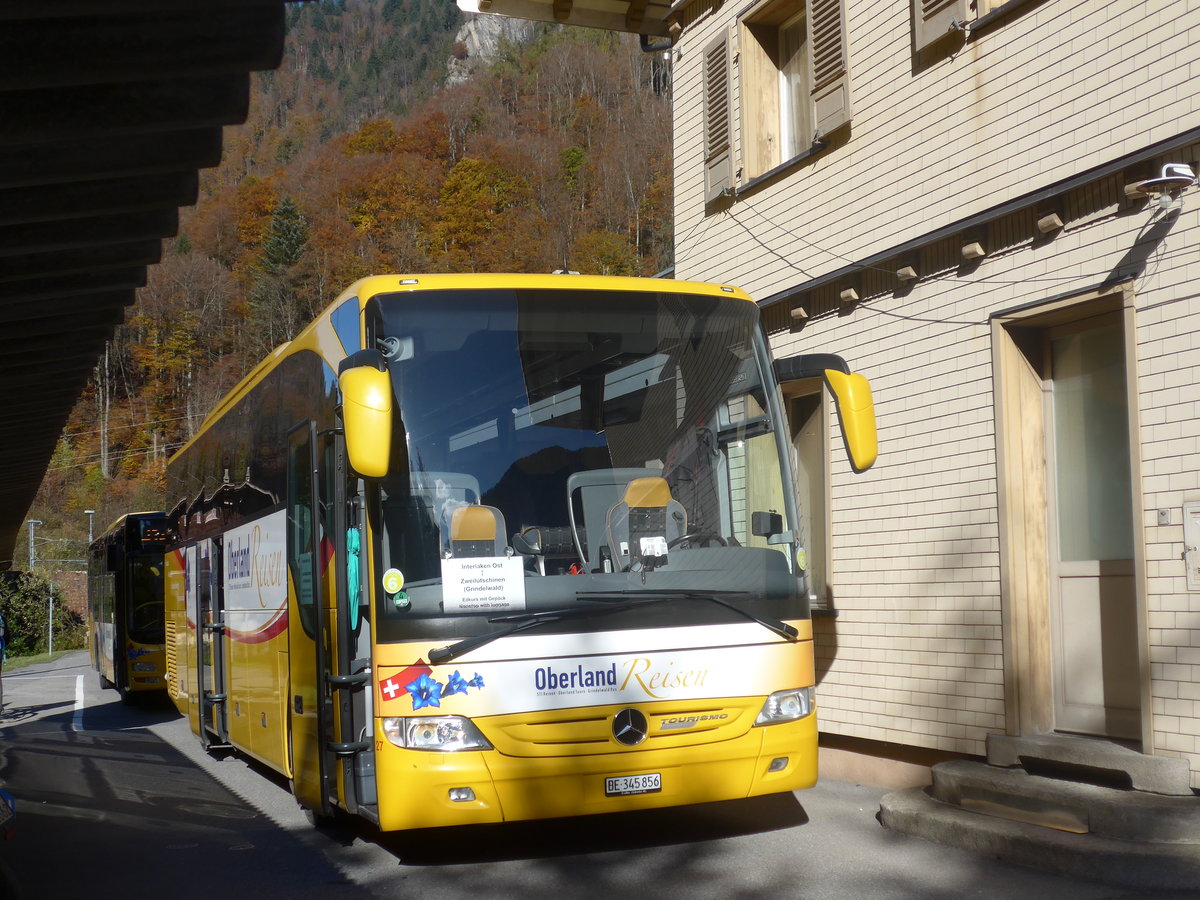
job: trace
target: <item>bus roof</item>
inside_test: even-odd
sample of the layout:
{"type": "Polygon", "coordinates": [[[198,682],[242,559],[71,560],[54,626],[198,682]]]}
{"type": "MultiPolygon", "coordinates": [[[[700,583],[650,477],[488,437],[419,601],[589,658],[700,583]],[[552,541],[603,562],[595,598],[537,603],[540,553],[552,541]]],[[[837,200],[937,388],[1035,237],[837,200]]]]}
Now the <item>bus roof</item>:
{"type": "Polygon", "coordinates": [[[473,288],[522,289],[564,289],[584,291],[618,290],[644,292],[659,292],[734,297],[753,302],[749,295],[737,287],[709,283],[653,278],[555,274],[483,273],[468,274],[396,275],[369,276],[350,285],[334,302],[334,307],[351,297],[358,296],[363,300],[378,294],[404,291],[449,290],[473,288]]]}

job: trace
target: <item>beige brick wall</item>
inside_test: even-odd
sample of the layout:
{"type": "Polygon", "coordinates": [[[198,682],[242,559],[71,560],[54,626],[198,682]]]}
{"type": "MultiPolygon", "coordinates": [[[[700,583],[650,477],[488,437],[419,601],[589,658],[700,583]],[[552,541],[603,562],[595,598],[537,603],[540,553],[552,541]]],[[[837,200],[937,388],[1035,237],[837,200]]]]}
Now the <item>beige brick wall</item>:
{"type": "MultiPolygon", "coordinates": [[[[1044,240],[1033,229],[992,237],[989,255],[975,268],[959,271],[953,254],[906,292],[878,272],[887,290],[871,292],[850,315],[819,317],[798,334],[774,334],[776,354],[832,349],[873,379],[882,456],[871,472],[855,477],[838,451],[832,454],[833,570],[836,639],[820,642],[822,728],[833,733],[957,752],[982,753],[986,734],[1006,730],[997,455],[990,314],[1099,284],[1146,236],[1153,210],[1123,203],[1119,173],[1069,197],[1064,231],[1044,240]]],[[[1194,83],[1200,75],[1200,2],[1049,0],[1022,13],[921,71],[911,56],[908,2],[848,0],[854,111],[849,142],[734,201],[727,210],[704,213],[700,50],[738,11],[727,5],[683,33],[675,66],[675,109],[677,277],[738,284],[760,298],[804,285],[817,277],[1200,127],[1194,83]]],[[[1152,701],[1149,723],[1153,752],[1188,757],[1200,787],[1200,592],[1186,590],[1181,504],[1200,499],[1200,190],[1194,188],[1135,283],[1139,435],[1146,609],[1152,701]],[[1158,509],[1169,510],[1169,525],[1158,525],[1158,509]]],[[[1196,162],[1200,144],[1155,160],[1196,162]]]]}
{"type": "MultiPolygon", "coordinates": [[[[1198,193],[1194,188],[1184,199],[1190,201],[1150,267],[1152,271],[1138,297],[1138,363],[1144,505],[1141,511],[1146,537],[1146,572],[1154,744],[1157,752],[1189,759],[1193,773],[1193,786],[1200,786],[1200,635],[1200,591],[1188,591],[1184,565],[1183,502],[1200,500],[1200,295],[1196,289],[1200,275],[1198,193]],[[1159,526],[1157,512],[1166,509],[1170,524],[1159,526]]],[[[1182,157],[1193,161],[1200,157],[1200,144],[1189,147],[1182,157]]]]}
{"type": "MultiPolygon", "coordinates": [[[[701,49],[733,21],[739,6],[728,4],[683,33],[674,69],[677,274],[684,278],[710,278],[713,272],[761,297],[792,285],[807,272],[816,275],[929,231],[1200,125],[1194,86],[1200,60],[1200,5],[1194,0],[1152,3],[1129,0],[1050,0],[967,45],[961,52],[914,75],[909,32],[909,4],[900,0],[847,0],[854,114],[849,144],[733,205],[727,214],[703,215],[701,49]]],[[[742,123],[735,115],[735,140],[740,143],[742,123]]],[[[741,87],[735,76],[734,101],[739,102],[741,87]]]]}

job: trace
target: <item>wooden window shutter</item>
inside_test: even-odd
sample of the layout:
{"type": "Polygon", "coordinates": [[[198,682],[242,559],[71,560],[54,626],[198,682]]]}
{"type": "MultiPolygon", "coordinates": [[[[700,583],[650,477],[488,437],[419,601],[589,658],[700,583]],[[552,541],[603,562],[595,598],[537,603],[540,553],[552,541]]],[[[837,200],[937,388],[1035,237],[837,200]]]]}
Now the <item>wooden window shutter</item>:
{"type": "Polygon", "coordinates": [[[807,14],[809,25],[811,89],[814,128],[819,136],[826,135],[849,122],[852,114],[845,0],[806,0],[807,14]]]}
{"type": "Polygon", "coordinates": [[[705,203],[712,202],[733,185],[732,83],[730,41],[728,32],[724,32],[706,46],[704,53],[704,74],[703,89],[705,193],[705,203]]]}
{"type": "Polygon", "coordinates": [[[967,0],[913,0],[914,40],[915,50],[920,51],[926,49],[950,32],[954,23],[966,24],[968,14],[967,0]]]}

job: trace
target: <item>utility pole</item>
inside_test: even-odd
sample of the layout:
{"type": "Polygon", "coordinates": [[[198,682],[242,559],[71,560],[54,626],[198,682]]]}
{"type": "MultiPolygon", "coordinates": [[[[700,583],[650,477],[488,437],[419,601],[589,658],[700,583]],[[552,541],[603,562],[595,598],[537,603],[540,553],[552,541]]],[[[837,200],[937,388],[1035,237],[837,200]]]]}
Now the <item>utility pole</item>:
{"type": "Polygon", "coordinates": [[[28,550],[29,562],[28,564],[30,573],[34,570],[36,562],[35,535],[35,527],[44,524],[41,520],[30,519],[28,522],[28,550]]]}
{"type": "MultiPolygon", "coordinates": [[[[29,519],[28,524],[29,564],[29,571],[33,573],[36,563],[35,527],[44,524],[41,520],[29,519]]],[[[48,640],[48,652],[52,654],[53,650],[53,621],[54,607],[53,594],[51,590],[49,597],[48,640]]]]}

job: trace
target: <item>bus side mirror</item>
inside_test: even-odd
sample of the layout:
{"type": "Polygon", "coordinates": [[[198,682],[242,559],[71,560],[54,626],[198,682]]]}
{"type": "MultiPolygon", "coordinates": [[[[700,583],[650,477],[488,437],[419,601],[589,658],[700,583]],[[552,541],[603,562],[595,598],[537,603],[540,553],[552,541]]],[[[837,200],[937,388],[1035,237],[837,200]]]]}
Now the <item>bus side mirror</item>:
{"type": "Polygon", "coordinates": [[[361,350],[347,357],[340,365],[338,380],[342,398],[342,416],[348,458],[352,468],[364,477],[383,478],[389,470],[392,435],[393,394],[390,377],[382,354],[375,350],[361,350]]]}
{"type": "Polygon", "coordinates": [[[851,464],[855,471],[861,473],[872,466],[878,455],[877,431],[871,390],[868,380],[860,374],[851,372],[849,367],[841,357],[834,354],[805,354],[774,361],[773,369],[780,383],[809,378],[822,377],[834,397],[844,441],[851,464]]]}
{"type": "Polygon", "coordinates": [[[859,373],[844,373],[831,368],[825,371],[825,380],[834,396],[847,452],[854,470],[860,473],[871,467],[878,457],[878,442],[872,394],[868,380],[859,373]]]}

